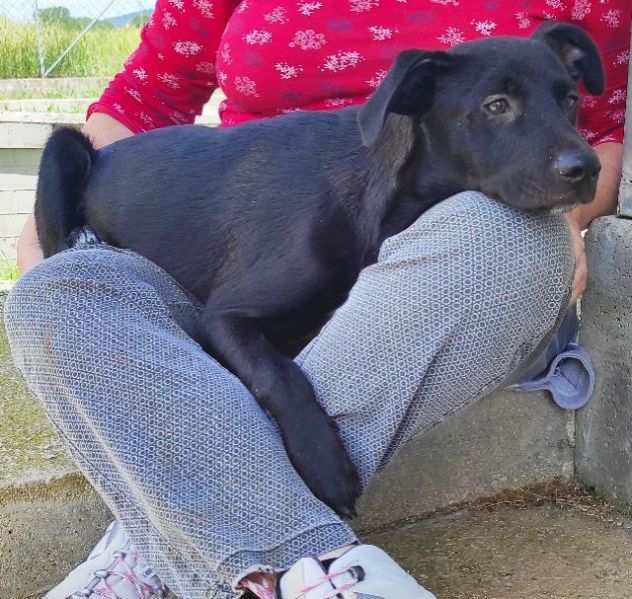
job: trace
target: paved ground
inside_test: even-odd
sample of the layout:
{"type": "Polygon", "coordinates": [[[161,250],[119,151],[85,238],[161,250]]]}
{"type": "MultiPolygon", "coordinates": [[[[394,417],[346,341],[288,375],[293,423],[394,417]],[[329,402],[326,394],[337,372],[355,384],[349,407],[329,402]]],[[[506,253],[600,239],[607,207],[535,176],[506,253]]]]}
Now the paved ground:
{"type": "Polygon", "coordinates": [[[630,599],[632,595],[632,521],[615,515],[606,507],[588,499],[559,501],[559,505],[546,504],[541,505],[527,504],[517,508],[510,503],[497,502],[492,509],[465,511],[432,518],[396,529],[368,534],[367,539],[382,546],[411,571],[441,599],[630,599]]]}

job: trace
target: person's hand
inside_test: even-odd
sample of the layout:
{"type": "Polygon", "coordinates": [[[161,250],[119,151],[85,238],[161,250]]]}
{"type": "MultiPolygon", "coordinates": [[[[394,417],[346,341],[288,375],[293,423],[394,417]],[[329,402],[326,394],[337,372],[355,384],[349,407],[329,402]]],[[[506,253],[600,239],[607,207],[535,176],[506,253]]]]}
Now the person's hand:
{"type": "Polygon", "coordinates": [[[575,257],[575,270],[570,303],[575,304],[581,297],[586,289],[588,276],[587,263],[584,240],[581,228],[574,218],[567,215],[567,220],[573,245],[575,257]]]}
{"type": "MultiPolygon", "coordinates": [[[[93,113],[83,127],[83,132],[90,138],[97,149],[123,138],[134,135],[129,129],[108,115],[100,113],[93,113]]],[[[17,248],[17,266],[21,273],[25,273],[43,261],[43,255],[37,234],[34,216],[30,215],[27,220],[18,239],[17,248]]]]}

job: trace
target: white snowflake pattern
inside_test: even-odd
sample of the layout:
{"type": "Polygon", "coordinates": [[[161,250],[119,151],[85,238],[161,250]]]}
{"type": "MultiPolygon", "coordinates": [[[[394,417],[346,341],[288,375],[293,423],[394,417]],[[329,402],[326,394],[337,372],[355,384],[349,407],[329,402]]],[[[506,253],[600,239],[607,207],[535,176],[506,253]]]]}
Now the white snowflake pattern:
{"type": "Polygon", "coordinates": [[[372,78],[366,81],[366,82],[370,87],[375,88],[379,87],[389,71],[383,69],[379,69],[372,78]]]}
{"type": "Polygon", "coordinates": [[[380,5],[380,0],[349,0],[350,8],[351,12],[355,12],[357,13],[370,11],[380,5]]]}
{"type": "Polygon", "coordinates": [[[125,113],[125,109],[123,107],[120,103],[114,103],[112,106],[118,113],[123,114],[125,113]]]}
{"type": "Polygon", "coordinates": [[[177,21],[171,12],[165,10],[162,17],[162,25],[165,30],[169,30],[170,29],[177,24],[177,21]]]}
{"type": "Polygon", "coordinates": [[[458,7],[460,4],[459,0],[431,0],[432,3],[438,4],[444,6],[449,6],[458,7]]]}
{"type": "Polygon", "coordinates": [[[245,12],[249,7],[249,0],[243,0],[239,5],[236,10],[237,13],[241,14],[245,12]]]}
{"type": "Polygon", "coordinates": [[[164,58],[164,54],[159,52],[157,55],[157,57],[159,60],[164,61],[165,57],[164,58]]]}
{"type": "Polygon", "coordinates": [[[524,29],[529,28],[531,24],[531,20],[528,14],[528,12],[524,11],[519,11],[514,15],[518,23],[519,29],[524,29]]]}
{"type": "Polygon", "coordinates": [[[474,20],[470,22],[474,27],[477,32],[483,36],[491,36],[494,30],[496,29],[497,25],[494,21],[489,20],[481,21],[476,21],[474,20]]]}
{"type": "Polygon", "coordinates": [[[125,88],[126,93],[137,101],[142,103],[142,97],[139,91],[135,89],[131,88],[125,88]]]}
{"type": "Polygon", "coordinates": [[[180,88],[180,84],[179,79],[176,75],[169,73],[161,73],[156,77],[168,87],[172,89],[176,89],[180,88]]]}
{"type": "Polygon", "coordinates": [[[226,42],[222,46],[220,52],[220,56],[223,62],[228,65],[232,64],[232,59],[231,48],[230,44],[226,42]]]}
{"type": "Polygon", "coordinates": [[[609,117],[614,123],[619,124],[623,124],[625,121],[625,109],[620,109],[622,110],[617,110],[611,111],[607,113],[609,117]]]}
{"type": "Polygon", "coordinates": [[[451,47],[457,46],[465,41],[464,35],[462,31],[455,27],[448,27],[444,33],[437,38],[440,42],[451,47]]]}
{"type": "Polygon", "coordinates": [[[298,2],[298,9],[299,13],[305,16],[310,16],[319,9],[322,8],[323,4],[317,1],[318,2],[298,2]]]}
{"type": "Polygon", "coordinates": [[[200,73],[208,75],[213,75],[215,72],[215,65],[211,62],[207,61],[203,61],[195,64],[195,70],[200,73]]]}
{"type": "Polygon", "coordinates": [[[573,20],[582,20],[591,13],[592,8],[592,4],[590,0],[575,0],[573,5],[572,10],[571,16],[573,20]]]}
{"type": "Polygon", "coordinates": [[[274,65],[275,69],[279,74],[281,79],[286,80],[296,78],[303,69],[302,65],[291,65],[287,63],[283,62],[281,63],[277,63],[274,65]]]}
{"type": "Polygon", "coordinates": [[[198,54],[202,51],[202,47],[199,43],[192,41],[178,41],[173,44],[174,51],[178,54],[185,56],[194,56],[198,54]]]}
{"type": "Polygon", "coordinates": [[[210,19],[214,19],[214,11],[213,13],[214,4],[208,0],[193,0],[193,4],[196,9],[201,13],[203,17],[210,19]]]}
{"type": "Polygon", "coordinates": [[[328,55],[325,59],[321,68],[322,71],[340,72],[357,66],[363,59],[362,55],[356,51],[340,51],[335,54],[328,55]]]}
{"type": "Polygon", "coordinates": [[[228,75],[224,72],[222,71],[218,71],[217,75],[217,79],[220,86],[221,85],[225,84],[228,79],[228,75]]]}
{"type": "Polygon", "coordinates": [[[143,83],[147,81],[148,77],[147,71],[142,67],[138,67],[132,71],[135,77],[143,83]]]}
{"type": "Polygon", "coordinates": [[[596,133],[590,130],[582,128],[579,129],[580,134],[584,137],[589,141],[597,137],[596,133]]]}
{"type": "Polygon", "coordinates": [[[153,127],[154,125],[154,121],[150,115],[143,111],[139,112],[139,116],[141,120],[145,125],[149,127],[153,127]]]}
{"type": "Polygon", "coordinates": [[[319,33],[312,29],[300,31],[295,32],[293,39],[289,44],[290,47],[298,47],[302,50],[317,50],[323,47],[327,42],[324,34],[319,33]]]}
{"type": "Polygon", "coordinates": [[[272,33],[268,31],[264,30],[253,29],[243,37],[245,42],[250,45],[257,45],[261,46],[271,42],[272,38],[272,33]]]}
{"type": "Polygon", "coordinates": [[[272,24],[286,24],[289,20],[287,14],[286,7],[278,6],[268,13],[264,15],[264,20],[272,24]]]}
{"type": "Polygon", "coordinates": [[[618,28],[621,22],[621,17],[622,11],[619,9],[610,9],[601,16],[601,21],[605,23],[610,28],[618,28]]]}
{"type": "Polygon", "coordinates": [[[259,95],[256,88],[256,82],[248,77],[249,76],[236,76],[234,80],[235,89],[242,95],[249,96],[258,97],[259,95]]]}
{"type": "Polygon", "coordinates": [[[608,100],[608,104],[620,104],[625,103],[627,96],[626,90],[622,89],[615,89],[608,100]]]}
{"type": "Polygon", "coordinates": [[[380,26],[371,26],[367,28],[372,34],[373,40],[378,41],[383,41],[392,39],[393,35],[398,32],[397,28],[388,27],[380,26]]]}
{"type": "Polygon", "coordinates": [[[594,108],[597,104],[597,100],[595,97],[591,96],[584,96],[581,101],[581,107],[589,109],[594,108]]]}
{"type": "Polygon", "coordinates": [[[335,97],[333,98],[329,98],[325,99],[324,104],[328,107],[336,108],[343,107],[352,103],[352,101],[348,98],[335,97]]]}
{"type": "Polygon", "coordinates": [[[545,0],[546,5],[556,10],[564,10],[566,7],[563,1],[561,0],[545,0]]]}
{"type": "Polygon", "coordinates": [[[184,11],[185,4],[184,0],[169,0],[169,4],[178,10],[182,12],[184,11]]]}
{"type": "Polygon", "coordinates": [[[630,59],[630,50],[625,50],[617,55],[613,63],[615,65],[623,65],[628,63],[630,59]]]}
{"type": "Polygon", "coordinates": [[[554,14],[547,11],[543,11],[542,15],[545,20],[555,20],[558,18],[554,14]]]}

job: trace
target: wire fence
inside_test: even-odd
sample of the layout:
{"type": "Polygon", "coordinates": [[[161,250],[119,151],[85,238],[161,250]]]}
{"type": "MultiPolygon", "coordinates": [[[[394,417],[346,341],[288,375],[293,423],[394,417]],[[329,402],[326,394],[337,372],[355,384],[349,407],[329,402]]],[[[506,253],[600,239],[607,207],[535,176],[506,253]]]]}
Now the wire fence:
{"type": "Polygon", "coordinates": [[[0,0],[0,78],[71,76],[109,76],[119,69],[122,62],[138,43],[139,30],[149,17],[155,0],[0,0]]]}

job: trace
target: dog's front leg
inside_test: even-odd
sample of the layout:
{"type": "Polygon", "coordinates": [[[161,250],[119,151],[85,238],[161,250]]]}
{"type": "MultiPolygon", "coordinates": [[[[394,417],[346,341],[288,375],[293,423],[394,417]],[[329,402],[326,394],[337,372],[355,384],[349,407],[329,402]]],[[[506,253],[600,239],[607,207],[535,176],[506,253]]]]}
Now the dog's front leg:
{"type": "Polygon", "coordinates": [[[325,412],[317,401],[311,385],[305,375],[295,362],[277,352],[261,332],[255,319],[231,316],[217,316],[211,308],[207,308],[204,321],[204,348],[236,375],[247,387],[261,406],[273,417],[278,424],[289,459],[313,494],[343,517],[352,517],[355,512],[355,504],[361,492],[361,485],[355,466],[351,461],[339,436],[334,422],[325,412]]]}

